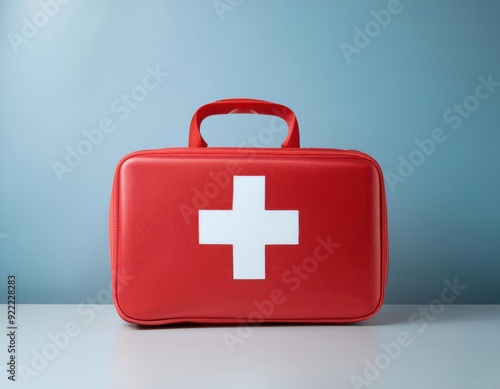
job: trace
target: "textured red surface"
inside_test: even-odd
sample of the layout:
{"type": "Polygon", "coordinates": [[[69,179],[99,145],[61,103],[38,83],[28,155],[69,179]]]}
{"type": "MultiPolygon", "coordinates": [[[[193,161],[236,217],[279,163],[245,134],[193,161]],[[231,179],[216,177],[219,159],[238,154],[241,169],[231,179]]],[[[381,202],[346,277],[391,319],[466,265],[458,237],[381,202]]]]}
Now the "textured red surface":
{"type": "Polygon", "coordinates": [[[115,305],[124,320],[146,324],[171,323],[181,321],[220,322],[236,322],[250,318],[260,319],[258,303],[269,299],[274,289],[282,292],[269,309],[260,312],[266,321],[313,321],[340,322],[362,320],[374,314],[382,303],[387,271],[387,234],[385,200],[382,175],[377,164],[366,155],[357,152],[321,149],[168,149],[135,153],[124,158],[117,168],[112,201],[112,265],[115,305]],[[198,241],[198,209],[232,209],[232,183],[234,175],[266,176],[266,210],[299,210],[299,245],[271,245],[266,247],[266,280],[232,280],[232,245],[200,245],[198,241]]]}

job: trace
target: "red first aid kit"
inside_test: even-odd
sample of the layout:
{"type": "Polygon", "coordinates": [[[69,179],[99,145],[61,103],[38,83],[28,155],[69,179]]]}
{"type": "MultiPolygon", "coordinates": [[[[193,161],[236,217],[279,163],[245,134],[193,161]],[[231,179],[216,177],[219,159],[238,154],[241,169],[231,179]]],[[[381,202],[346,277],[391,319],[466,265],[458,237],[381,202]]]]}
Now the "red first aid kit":
{"type": "Polygon", "coordinates": [[[153,325],[183,322],[214,323],[279,322],[338,323],[364,320],[375,314],[382,305],[388,269],[388,243],[384,184],[381,169],[373,158],[358,151],[299,147],[299,129],[294,112],[282,105],[253,99],[227,99],[204,105],[195,113],[191,123],[188,148],[170,148],[135,152],[124,157],[116,168],[110,210],[110,235],[113,297],[118,314],[126,321],[147,325],[153,325]],[[233,113],[255,113],[281,117],[288,126],[288,133],[281,148],[208,148],[200,133],[201,122],[208,116],[233,113]]]}

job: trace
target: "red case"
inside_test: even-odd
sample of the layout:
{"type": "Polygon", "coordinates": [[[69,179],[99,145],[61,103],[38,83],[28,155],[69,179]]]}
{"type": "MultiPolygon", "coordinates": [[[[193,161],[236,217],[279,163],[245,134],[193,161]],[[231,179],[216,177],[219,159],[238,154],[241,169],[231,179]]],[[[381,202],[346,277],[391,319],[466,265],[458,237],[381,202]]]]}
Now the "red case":
{"type": "Polygon", "coordinates": [[[298,126],[293,112],[284,106],[260,100],[228,99],[205,105],[195,113],[190,127],[189,147],[140,151],[128,155],[119,162],[114,179],[110,215],[111,266],[114,303],[119,315],[126,321],[148,325],[184,322],[216,323],[279,322],[338,323],[364,320],[375,314],[382,305],[388,269],[388,245],[384,183],[380,167],[370,156],[354,150],[299,148],[298,126]],[[280,116],[288,123],[289,133],[281,148],[207,148],[199,130],[202,120],[208,116],[229,113],[256,113],[280,116]]]}

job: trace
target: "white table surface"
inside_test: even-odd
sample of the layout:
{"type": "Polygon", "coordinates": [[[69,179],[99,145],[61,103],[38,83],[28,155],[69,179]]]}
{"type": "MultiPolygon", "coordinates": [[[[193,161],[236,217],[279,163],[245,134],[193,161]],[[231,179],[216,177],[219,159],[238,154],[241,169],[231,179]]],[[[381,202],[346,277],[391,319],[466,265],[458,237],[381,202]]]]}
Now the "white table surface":
{"type": "MultiPolygon", "coordinates": [[[[424,320],[417,305],[387,305],[373,318],[363,323],[351,325],[273,325],[253,327],[250,334],[244,333],[236,326],[182,326],[145,329],[122,321],[111,305],[19,305],[17,315],[17,382],[8,381],[5,367],[0,370],[0,387],[61,388],[346,388],[406,388],[500,389],[500,305],[449,305],[429,312],[424,320]],[[232,353],[223,338],[239,339],[232,353]],[[351,384],[353,376],[366,379],[364,386],[351,384]],[[392,346],[392,357],[383,349],[383,344],[392,346]],[[405,345],[395,347],[398,337],[405,345]],[[363,372],[371,362],[376,367],[363,372]],[[62,330],[74,336],[61,335],[62,330]],[[417,319],[417,323],[410,323],[411,318],[417,319]]],[[[8,359],[6,305],[2,305],[0,311],[1,338],[0,357],[3,367],[8,359]]]]}

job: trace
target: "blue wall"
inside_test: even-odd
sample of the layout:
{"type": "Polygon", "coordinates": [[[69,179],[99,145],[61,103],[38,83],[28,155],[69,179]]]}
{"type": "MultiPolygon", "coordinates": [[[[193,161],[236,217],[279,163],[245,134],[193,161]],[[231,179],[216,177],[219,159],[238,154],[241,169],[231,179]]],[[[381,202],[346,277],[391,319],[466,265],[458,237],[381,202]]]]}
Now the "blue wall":
{"type": "MultiPolygon", "coordinates": [[[[120,157],[134,150],[187,145],[188,123],[197,107],[212,100],[236,96],[261,98],[289,105],[298,114],[303,147],[357,148],[374,156],[385,171],[389,212],[391,264],[386,303],[427,303],[440,296],[445,278],[468,286],[460,297],[460,303],[500,303],[500,180],[498,154],[500,143],[500,3],[493,1],[326,1],[270,0],[84,1],[72,0],[58,6],[53,0],[0,2],[0,287],[5,291],[7,273],[17,273],[20,303],[79,303],[103,294],[110,280],[107,232],[107,211],[114,168],[120,157]],[[148,79],[150,89],[145,96],[135,89],[136,101],[127,102],[120,97],[141,84],[148,73],[157,73],[148,79]],[[69,157],[73,167],[62,168],[69,150],[80,145],[84,158],[69,157]],[[85,132],[94,135],[95,146],[85,148],[85,132]],[[101,137],[90,131],[100,125],[108,132],[101,137]]],[[[236,116],[206,120],[203,131],[210,145],[238,145],[268,125],[269,117],[236,116]]],[[[282,139],[278,136],[262,146],[278,146],[282,139]]]]}

